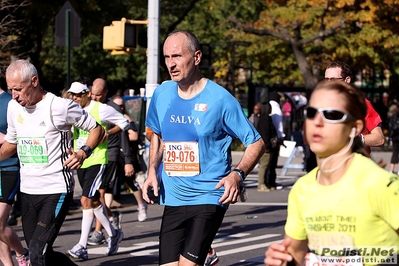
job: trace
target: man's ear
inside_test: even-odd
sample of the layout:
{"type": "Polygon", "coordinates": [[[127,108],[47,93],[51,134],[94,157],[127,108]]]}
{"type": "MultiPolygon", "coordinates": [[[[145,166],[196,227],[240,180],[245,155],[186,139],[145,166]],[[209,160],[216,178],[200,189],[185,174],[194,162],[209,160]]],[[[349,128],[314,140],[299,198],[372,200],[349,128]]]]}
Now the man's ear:
{"type": "Polygon", "coordinates": [[[33,76],[31,79],[31,83],[33,87],[37,87],[38,83],[38,77],[37,76],[33,76]]]}
{"type": "Polygon", "coordinates": [[[198,65],[200,64],[202,57],[202,52],[201,50],[197,50],[194,54],[195,65],[199,66],[198,65]]]}
{"type": "Polygon", "coordinates": [[[350,82],[351,84],[351,78],[352,77],[348,76],[344,79],[345,82],[349,84],[350,82]]]}

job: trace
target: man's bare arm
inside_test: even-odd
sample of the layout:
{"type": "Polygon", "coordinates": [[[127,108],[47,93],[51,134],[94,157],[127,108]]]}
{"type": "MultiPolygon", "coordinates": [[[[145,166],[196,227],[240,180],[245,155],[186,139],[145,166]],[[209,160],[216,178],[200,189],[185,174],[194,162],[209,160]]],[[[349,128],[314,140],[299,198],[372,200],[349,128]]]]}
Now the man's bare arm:
{"type": "Polygon", "coordinates": [[[265,146],[264,141],[260,138],[259,140],[249,145],[248,146],[245,151],[241,160],[238,164],[236,168],[243,170],[246,174],[253,170],[254,167],[257,163],[262,155],[264,154],[265,150],[265,146]]]}
{"type": "Polygon", "coordinates": [[[0,161],[8,158],[15,154],[17,151],[17,144],[12,144],[6,141],[1,145],[0,152],[0,161]]]}
{"type": "Polygon", "coordinates": [[[382,130],[380,126],[376,126],[370,133],[371,134],[364,135],[364,141],[366,146],[371,147],[378,147],[384,145],[385,140],[384,137],[382,130]]]}
{"type": "Polygon", "coordinates": [[[149,203],[154,204],[154,201],[150,199],[149,194],[149,190],[151,186],[152,190],[153,188],[154,196],[158,196],[158,186],[157,173],[162,157],[163,150],[162,143],[162,139],[160,135],[154,133],[151,136],[151,142],[149,154],[149,164],[147,178],[144,184],[142,189],[143,195],[144,200],[149,203]]]}

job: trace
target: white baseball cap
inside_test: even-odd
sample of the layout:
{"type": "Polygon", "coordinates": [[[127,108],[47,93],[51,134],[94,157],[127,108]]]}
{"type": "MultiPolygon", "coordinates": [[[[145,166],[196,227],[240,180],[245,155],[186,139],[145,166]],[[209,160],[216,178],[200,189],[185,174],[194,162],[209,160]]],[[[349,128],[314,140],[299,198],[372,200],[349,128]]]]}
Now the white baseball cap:
{"type": "Polygon", "coordinates": [[[82,93],[86,93],[90,90],[89,89],[86,85],[79,82],[73,82],[71,85],[70,90],[69,88],[68,92],[76,94],[82,93]]]}

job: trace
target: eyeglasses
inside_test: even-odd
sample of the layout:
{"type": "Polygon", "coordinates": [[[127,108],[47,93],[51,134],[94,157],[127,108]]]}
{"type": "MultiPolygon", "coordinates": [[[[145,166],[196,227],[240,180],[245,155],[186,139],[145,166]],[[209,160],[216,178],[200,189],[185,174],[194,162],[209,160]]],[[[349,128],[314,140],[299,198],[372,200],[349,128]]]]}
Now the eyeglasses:
{"type": "Polygon", "coordinates": [[[316,108],[308,106],[304,111],[304,114],[307,119],[314,119],[317,113],[320,113],[323,120],[328,123],[339,123],[351,120],[355,120],[355,118],[351,115],[342,111],[331,108],[316,108]]]}
{"type": "Polygon", "coordinates": [[[339,78],[331,77],[324,77],[323,80],[327,81],[340,80],[345,80],[341,77],[339,78]]]}

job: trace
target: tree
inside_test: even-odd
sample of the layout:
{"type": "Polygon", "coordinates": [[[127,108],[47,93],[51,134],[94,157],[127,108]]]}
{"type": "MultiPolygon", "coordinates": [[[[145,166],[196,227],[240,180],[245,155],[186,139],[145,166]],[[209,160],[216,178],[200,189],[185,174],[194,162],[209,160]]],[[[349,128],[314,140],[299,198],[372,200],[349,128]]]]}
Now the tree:
{"type": "MultiPolygon", "coordinates": [[[[338,59],[348,62],[356,72],[365,69],[374,76],[387,68],[397,73],[399,67],[398,56],[398,4],[392,0],[289,0],[190,0],[186,1],[162,0],[160,4],[161,13],[160,28],[160,47],[167,34],[174,29],[189,29],[197,35],[202,43],[210,44],[212,48],[212,66],[205,70],[207,75],[231,90],[237,88],[246,90],[246,84],[238,79],[239,74],[247,75],[254,83],[312,88],[321,77],[325,67],[330,61],[338,59]]],[[[71,73],[73,80],[85,76],[92,78],[102,77],[107,80],[111,90],[130,88],[138,89],[144,86],[146,75],[146,57],[144,53],[119,56],[112,56],[102,49],[102,29],[114,20],[119,20],[123,17],[131,19],[143,20],[147,18],[147,0],[121,0],[111,1],[89,0],[69,0],[81,19],[81,45],[72,49],[72,66],[71,73]]],[[[42,83],[49,91],[59,92],[66,84],[66,48],[54,46],[54,18],[66,0],[39,1],[21,0],[0,0],[0,14],[4,19],[0,21],[0,57],[6,58],[3,68],[8,65],[11,56],[18,58],[28,58],[37,66],[42,83]],[[5,24],[7,14],[12,14],[13,24],[5,24]],[[17,9],[9,5],[22,2],[17,9]]],[[[160,55],[160,82],[169,77],[160,55]]],[[[145,52],[145,47],[140,47],[138,51],[145,52]]]]}
{"type": "Polygon", "coordinates": [[[9,0],[0,0],[0,63],[1,69],[5,70],[8,65],[10,61],[10,50],[17,45],[16,41],[20,32],[24,30],[22,25],[23,21],[18,15],[23,9],[30,4],[29,1],[20,1],[20,2],[9,0]]]}
{"type": "MultiPolygon", "coordinates": [[[[147,19],[147,6],[148,0],[118,0],[114,1],[84,0],[69,0],[81,19],[81,46],[72,48],[71,77],[75,79],[85,76],[91,79],[102,77],[106,79],[111,93],[128,88],[133,88],[137,90],[145,85],[146,73],[146,64],[145,47],[139,47],[137,54],[113,56],[102,49],[102,35],[103,27],[110,25],[113,20],[119,20],[123,17],[130,19],[143,20],[147,19]]],[[[14,43],[6,57],[5,67],[9,64],[11,56],[18,58],[25,58],[31,60],[38,70],[42,85],[48,90],[57,93],[65,87],[66,81],[66,52],[64,47],[58,47],[54,45],[55,17],[66,0],[32,1],[29,6],[24,6],[15,15],[15,20],[24,21],[19,31],[15,25],[10,26],[15,33],[13,37],[14,43]]],[[[187,15],[198,0],[183,1],[171,0],[161,1],[160,9],[163,13],[161,27],[161,40],[165,37],[167,33],[175,28],[187,15]]],[[[11,35],[7,31],[0,39],[7,40],[11,35]]],[[[7,9],[4,14],[8,13],[7,9]]]]}
{"type": "MultiPolygon", "coordinates": [[[[287,60],[277,60],[282,64],[277,69],[289,69],[289,64],[295,62],[300,72],[300,76],[306,89],[313,89],[319,79],[327,61],[338,59],[346,61],[354,66],[363,65],[377,65],[384,67],[392,62],[393,54],[397,54],[399,45],[398,38],[398,29],[394,25],[393,21],[398,21],[398,4],[388,0],[382,1],[362,0],[364,1],[346,0],[328,1],[322,0],[291,0],[287,1],[275,0],[266,0],[263,10],[255,21],[250,21],[231,16],[227,19],[237,28],[230,31],[234,39],[256,39],[269,45],[253,44],[259,48],[259,53],[269,52],[273,55],[282,50],[287,60]],[[283,46],[288,47],[290,51],[284,51],[283,46]],[[249,37],[249,33],[260,38],[249,37]],[[242,30],[245,34],[236,31],[236,29],[242,30]],[[294,60],[289,58],[293,56],[294,60]]],[[[290,82],[297,83],[293,78],[291,74],[290,82]]]]}

